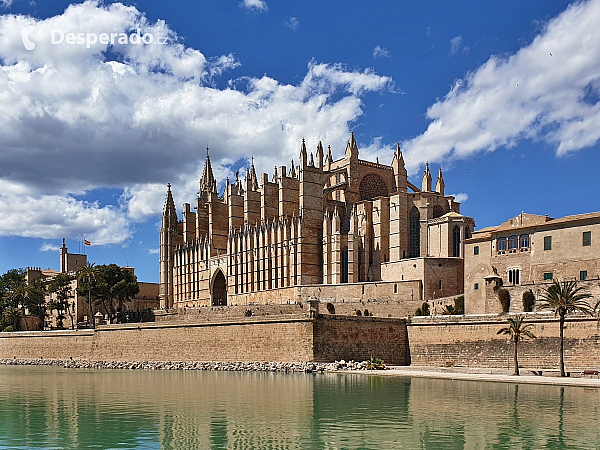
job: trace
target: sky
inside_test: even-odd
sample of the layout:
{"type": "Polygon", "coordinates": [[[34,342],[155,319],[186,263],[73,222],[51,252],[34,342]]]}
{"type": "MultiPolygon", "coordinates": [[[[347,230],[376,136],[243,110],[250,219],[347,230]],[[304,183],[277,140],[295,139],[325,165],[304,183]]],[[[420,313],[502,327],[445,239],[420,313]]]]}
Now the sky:
{"type": "Polygon", "coordinates": [[[93,243],[85,249],[91,263],[133,265],[140,281],[158,282],[159,230],[167,183],[171,183],[178,213],[184,203],[194,203],[208,145],[219,188],[239,170],[242,176],[253,155],[257,172],[273,174],[273,167],[297,162],[302,138],[313,152],[319,140],[332,147],[334,160],[342,156],[351,131],[356,135],[361,159],[391,163],[393,150],[400,142],[411,181],[419,186],[426,161],[435,173],[442,166],[447,192],[462,202],[462,213],[475,219],[476,228],[496,225],[524,211],[554,217],[600,210],[598,197],[600,153],[600,0],[577,2],[545,0],[483,2],[423,0],[419,2],[239,0],[122,1],[0,0],[0,272],[28,266],[59,269],[58,249],[64,237],[70,252],[80,252],[82,237],[93,243]]]}

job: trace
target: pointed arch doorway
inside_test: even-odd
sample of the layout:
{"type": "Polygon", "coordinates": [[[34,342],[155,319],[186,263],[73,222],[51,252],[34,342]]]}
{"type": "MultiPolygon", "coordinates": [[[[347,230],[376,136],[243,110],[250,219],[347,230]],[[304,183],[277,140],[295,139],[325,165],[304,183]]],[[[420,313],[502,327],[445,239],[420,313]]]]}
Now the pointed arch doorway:
{"type": "Polygon", "coordinates": [[[227,291],[226,280],[224,275],[222,271],[218,269],[213,276],[213,280],[211,284],[211,306],[227,306],[227,291]]]}

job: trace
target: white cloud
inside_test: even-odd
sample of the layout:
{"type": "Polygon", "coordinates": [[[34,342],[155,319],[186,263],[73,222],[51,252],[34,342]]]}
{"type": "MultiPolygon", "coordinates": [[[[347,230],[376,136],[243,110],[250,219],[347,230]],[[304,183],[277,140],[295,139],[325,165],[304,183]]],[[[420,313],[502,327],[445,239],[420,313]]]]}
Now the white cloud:
{"type": "Polygon", "coordinates": [[[46,242],[44,242],[40,248],[39,250],[43,252],[52,251],[52,252],[61,250],[60,249],[60,245],[59,247],[58,245],[46,242]]]}
{"type": "Polygon", "coordinates": [[[374,48],[373,53],[373,58],[381,57],[385,57],[389,58],[390,56],[389,51],[385,48],[382,47],[378,45],[374,48]]]}
{"type": "Polygon", "coordinates": [[[0,0],[0,6],[4,8],[8,8],[12,5],[13,1],[14,0],[0,0]]]}
{"type": "Polygon", "coordinates": [[[462,45],[463,40],[461,35],[453,37],[450,42],[451,46],[449,54],[452,55],[458,52],[462,45]]]}
{"type": "Polygon", "coordinates": [[[469,196],[465,193],[460,193],[456,194],[451,194],[455,199],[456,202],[463,203],[467,201],[469,196]]]}
{"type": "Polygon", "coordinates": [[[20,236],[36,238],[58,238],[83,234],[96,245],[112,244],[125,242],[132,237],[132,231],[124,213],[117,208],[110,206],[101,206],[96,202],[86,202],[77,200],[70,196],[48,195],[40,195],[23,185],[0,180],[0,215],[3,219],[0,223],[0,234],[6,236],[20,236]]]}
{"type": "Polygon", "coordinates": [[[152,255],[153,254],[159,254],[160,250],[159,248],[150,248],[149,250],[148,248],[148,253],[152,255]]]}
{"type": "Polygon", "coordinates": [[[285,22],[288,27],[294,32],[295,32],[299,25],[299,22],[297,18],[295,17],[290,17],[290,19],[289,20],[285,22]]]}
{"type": "Polygon", "coordinates": [[[403,148],[410,159],[410,165],[413,171],[425,161],[441,161],[445,159],[465,158],[482,151],[492,151],[499,147],[513,147],[523,139],[542,140],[555,147],[559,156],[596,144],[600,138],[600,45],[600,0],[573,4],[551,21],[535,39],[512,56],[492,56],[485,64],[456,82],[448,94],[429,108],[426,114],[431,123],[423,134],[403,143],[403,148]]]}
{"type": "Polygon", "coordinates": [[[244,2],[240,3],[240,7],[246,8],[247,10],[256,12],[260,13],[268,11],[268,7],[265,1],[263,0],[244,0],[242,1],[244,2]]]}
{"type": "Polygon", "coordinates": [[[167,181],[172,183],[178,211],[184,201],[193,202],[204,161],[204,146],[209,143],[215,176],[234,178],[232,164],[254,154],[257,169],[272,173],[273,164],[287,164],[297,158],[302,137],[313,147],[321,140],[341,155],[349,134],[349,126],[363,114],[361,96],[367,92],[393,89],[392,79],[367,71],[350,70],[341,64],[308,63],[307,73],[298,85],[284,84],[267,76],[259,78],[244,77],[231,80],[224,90],[213,79],[240,65],[231,54],[208,58],[199,51],[179,43],[177,34],[162,21],[150,24],[136,7],[90,1],[69,6],[64,13],[44,20],[34,20],[35,30],[30,36],[36,47],[30,52],[22,46],[20,28],[31,19],[18,15],[0,15],[0,136],[0,182],[11,190],[0,190],[0,234],[52,238],[75,236],[85,232],[95,244],[128,242],[132,235],[132,222],[144,220],[162,211],[167,181]],[[168,38],[168,45],[115,45],[110,52],[119,56],[119,62],[107,58],[108,45],[50,45],[50,30],[79,33],[125,32],[136,29],[168,38]],[[123,189],[118,207],[77,200],[74,196],[98,188],[123,189]]]}

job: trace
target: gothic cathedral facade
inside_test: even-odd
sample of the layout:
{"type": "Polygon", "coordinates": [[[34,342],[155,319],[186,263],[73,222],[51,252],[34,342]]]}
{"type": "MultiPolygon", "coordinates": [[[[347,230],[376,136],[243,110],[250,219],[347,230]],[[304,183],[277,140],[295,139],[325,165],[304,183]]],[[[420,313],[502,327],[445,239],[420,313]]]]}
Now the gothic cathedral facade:
{"type": "Polygon", "coordinates": [[[305,300],[302,287],[312,286],[338,300],[360,297],[358,286],[376,283],[390,288],[383,295],[387,299],[401,300],[408,295],[414,300],[427,300],[461,293],[463,286],[463,241],[472,235],[474,219],[460,215],[460,204],[444,193],[445,187],[441,167],[434,188],[428,164],[423,175],[421,189],[409,182],[399,144],[390,166],[360,159],[356,141],[351,134],[343,159],[333,161],[330,146],[326,154],[320,141],[314,154],[308,154],[304,140],[301,145],[299,165],[277,167],[271,179],[264,173],[258,180],[253,162],[243,180],[226,181],[223,196],[219,195],[208,152],[194,210],[185,202],[180,221],[169,185],[163,213],[160,235],[160,302],[164,309],[172,308],[273,303],[305,300]]]}

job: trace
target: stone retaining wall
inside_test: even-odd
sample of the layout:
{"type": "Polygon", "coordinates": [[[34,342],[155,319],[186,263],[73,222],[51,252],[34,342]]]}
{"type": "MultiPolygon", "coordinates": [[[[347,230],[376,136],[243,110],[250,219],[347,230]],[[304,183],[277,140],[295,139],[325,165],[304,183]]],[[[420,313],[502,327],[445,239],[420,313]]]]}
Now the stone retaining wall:
{"type": "MultiPolygon", "coordinates": [[[[508,336],[496,334],[500,329],[507,326],[506,316],[496,315],[478,315],[476,316],[440,316],[433,318],[413,317],[408,327],[408,335],[412,365],[421,366],[456,366],[490,368],[512,368],[513,343],[507,343],[508,336]]],[[[533,369],[558,369],[559,359],[559,325],[553,314],[531,314],[525,314],[527,320],[535,325],[530,330],[539,338],[534,340],[526,339],[519,343],[519,362],[522,367],[533,369]]],[[[567,318],[565,326],[565,362],[567,371],[579,371],[589,368],[600,368],[600,339],[597,321],[587,316],[580,315],[567,318]]]]}
{"type": "Polygon", "coordinates": [[[232,320],[193,323],[183,322],[149,323],[101,326],[94,330],[30,332],[0,333],[0,358],[69,360],[70,358],[94,361],[204,361],[236,362],[253,361],[305,362],[309,361],[332,362],[336,360],[365,360],[372,354],[390,363],[401,364],[406,361],[406,327],[404,319],[384,319],[368,317],[354,317],[322,316],[318,319],[310,319],[304,315],[289,315],[285,316],[239,318],[232,320]]]}

